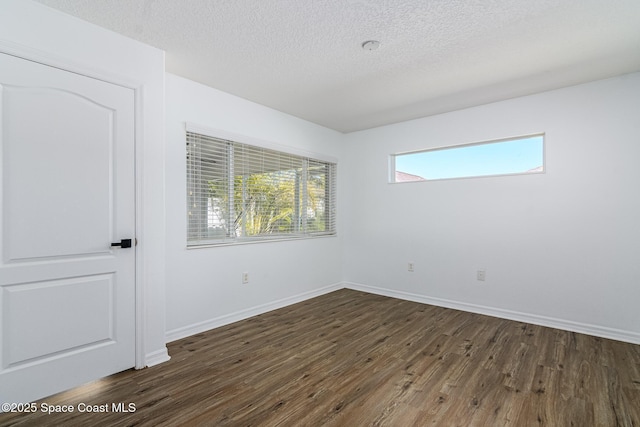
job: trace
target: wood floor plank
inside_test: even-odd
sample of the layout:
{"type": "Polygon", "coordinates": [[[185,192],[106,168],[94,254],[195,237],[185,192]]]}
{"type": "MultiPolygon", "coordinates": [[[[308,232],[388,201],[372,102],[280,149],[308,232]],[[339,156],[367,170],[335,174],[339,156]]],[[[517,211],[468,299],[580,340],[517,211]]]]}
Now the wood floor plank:
{"type": "Polygon", "coordinates": [[[640,426],[640,346],[585,335],[348,290],[341,290],[168,344],[172,359],[166,363],[139,371],[130,370],[45,399],[36,404],[100,405],[124,402],[135,404],[135,412],[44,414],[0,413],[0,426],[177,426],[595,426],[640,426]]]}

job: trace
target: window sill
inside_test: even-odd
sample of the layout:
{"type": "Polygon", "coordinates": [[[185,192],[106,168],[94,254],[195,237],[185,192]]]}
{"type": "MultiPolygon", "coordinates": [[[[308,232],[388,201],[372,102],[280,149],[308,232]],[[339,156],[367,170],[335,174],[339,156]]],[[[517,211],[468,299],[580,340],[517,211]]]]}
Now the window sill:
{"type": "Polygon", "coordinates": [[[198,244],[186,245],[187,250],[207,248],[218,247],[225,247],[243,245],[248,245],[262,243],[270,243],[288,241],[301,241],[325,238],[337,237],[337,233],[332,234],[324,234],[301,236],[296,237],[294,236],[267,238],[257,238],[253,239],[249,238],[245,238],[232,241],[225,241],[227,242],[217,241],[203,242],[198,244]]]}

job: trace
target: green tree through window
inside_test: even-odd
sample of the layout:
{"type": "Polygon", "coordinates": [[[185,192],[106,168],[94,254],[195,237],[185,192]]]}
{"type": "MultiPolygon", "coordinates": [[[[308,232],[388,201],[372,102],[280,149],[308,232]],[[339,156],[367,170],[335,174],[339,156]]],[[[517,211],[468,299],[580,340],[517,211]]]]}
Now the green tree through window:
{"type": "Polygon", "coordinates": [[[188,212],[189,230],[188,242],[192,245],[238,242],[245,240],[308,237],[318,235],[335,234],[335,164],[239,143],[187,133],[187,151],[189,208],[188,212]]]}

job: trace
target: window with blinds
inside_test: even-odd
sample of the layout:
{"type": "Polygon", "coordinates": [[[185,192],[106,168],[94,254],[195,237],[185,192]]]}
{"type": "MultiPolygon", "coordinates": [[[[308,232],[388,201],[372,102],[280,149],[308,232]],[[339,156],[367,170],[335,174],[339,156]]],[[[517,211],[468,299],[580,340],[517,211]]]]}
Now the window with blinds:
{"type": "Polygon", "coordinates": [[[315,237],[336,234],[336,164],[311,158],[186,131],[187,156],[188,246],[242,243],[252,241],[315,237]]]}

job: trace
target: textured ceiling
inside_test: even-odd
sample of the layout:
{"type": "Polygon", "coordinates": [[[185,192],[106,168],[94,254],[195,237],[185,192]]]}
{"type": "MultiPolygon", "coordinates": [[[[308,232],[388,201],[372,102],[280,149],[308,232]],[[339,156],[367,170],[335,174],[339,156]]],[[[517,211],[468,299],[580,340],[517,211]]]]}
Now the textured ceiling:
{"type": "Polygon", "coordinates": [[[364,129],[640,70],[640,0],[99,0],[38,0],[39,2],[166,51],[167,71],[247,99],[343,132],[364,129]],[[379,50],[364,51],[360,43],[371,39],[380,40],[379,50]]]}

